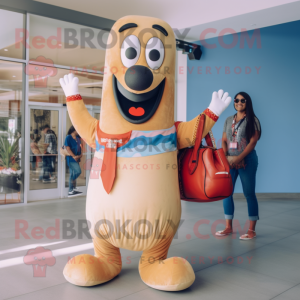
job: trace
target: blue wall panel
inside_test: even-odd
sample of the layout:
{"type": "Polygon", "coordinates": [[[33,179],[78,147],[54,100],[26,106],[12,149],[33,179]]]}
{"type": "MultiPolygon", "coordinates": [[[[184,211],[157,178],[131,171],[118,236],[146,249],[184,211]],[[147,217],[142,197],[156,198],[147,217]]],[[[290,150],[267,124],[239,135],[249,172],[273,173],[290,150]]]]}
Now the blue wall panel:
{"type": "MultiPolygon", "coordinates": [[[[295,193],[300,193],[300,119],[299,115],[300,109],[300,21],[297,21],[260,29],[252,48],[246,42],[244,47],[241,47],[241,34],[224,36],[223,41],[230,46],[237,39],[237,46],[227,48],[221,45],[218,38],[207,39],[206,44],[215,44],[217,48],[211,49],[202,47],[203,55],[200,61],[188,61],[187,78],[187,120],[191,119],[204,110],[210,103],[212,92],[221,88],[230,93],[232,99],[237,92],[242,91],[249,93],[253,101],[254,110],[262,125],[262,137],[256,147],[259,160],[259,167],[257,177],[257,192],[264,193],[274,193],[278,192],[295,193]],[[237,75],[234,71],[235,67],[240,67],[242,72],[237,75]],[[250,74],[246,74],[245,70],[246,66],[251,68],[250,74]],[[230,67],[230,74],[225,73],[225,67],[230,67]],[[261,41],[261,48],[258,42],[258,36],[261,41]],[[211,75],[205,68],[210,68],[211,75]],[[218,73],[216,68],[220,68],[218,73]],[[256,68],[260,68],[258,73],[256,68]]],[[[212,130],[220,148],[221,146],[222,129],[226,118],[235,113],[232,103],[228,109],[224,112],[212,130]]],[[[242,192],[240,180],[238,179],[235,192],[242,192]]],[[[248,31],[249,37],[253,35],[254,31],[248,31]]],[[[238,74],[241,70],[236,68],[238,74]]]]}

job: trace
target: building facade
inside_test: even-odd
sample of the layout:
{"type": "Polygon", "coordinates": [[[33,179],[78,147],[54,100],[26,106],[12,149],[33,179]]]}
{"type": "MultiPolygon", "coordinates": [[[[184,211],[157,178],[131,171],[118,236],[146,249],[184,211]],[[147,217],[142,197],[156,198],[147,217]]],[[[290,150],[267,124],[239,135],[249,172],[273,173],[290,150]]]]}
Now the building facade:
{"type": "MultiPolygon", "coordinates": [[[[101,103],[102,86],[104,71],[105,46],[109,28],[105,30],[43,16],[27,12],[21,12],[4,9],[0,9],[0,18],[4,25],[0,29],[0,199],[0,205],[22,203],[29,201],[60,198],[67,196],[69,171],[65,159],[59,154],[59,150],[64,143],[66,135],[71,123],[66,107],[64,94],[58,79],[72,71],[79,79],[80,83],[79,89],[88,109],[95,118],[99,118],[101,103]],[[48,151],[43,128],[46,124],[54,134],[56,139],[53,151],[48,151]],[[45,170],[45,160],[51,154],[52,160],[50,170],[45,170]],[[47,171],[53,180],[44,183],[43,175],[47,171]]],[[[77,183],[80,190],[85,193],[93,151],[83,143],[83,156],[80,163],[82,172],[77,183]]]]}

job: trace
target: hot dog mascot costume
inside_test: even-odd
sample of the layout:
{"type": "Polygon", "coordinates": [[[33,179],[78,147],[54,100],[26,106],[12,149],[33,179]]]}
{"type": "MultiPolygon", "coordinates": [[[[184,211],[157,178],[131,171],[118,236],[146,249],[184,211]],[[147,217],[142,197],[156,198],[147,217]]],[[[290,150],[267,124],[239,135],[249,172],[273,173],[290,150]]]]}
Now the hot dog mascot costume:
{"type": "MultiPolygon", "coordinates": [[[[173,31],[169,24],[157,18],[141,16],[126,16],[115,22],[108,39],[108,46],[106,52],[100,121],[90,116],[78,91],[78,79],[70,73],[59,80],[67,99],[67,108],[74,127],[81,137],[92,147],[96,149],[93,161],[87,194],[86,216],[91,225],[90,230],[93,240],[95,255],[84,254],[76,256],[66,264],[63,272],[66,280],[73,284],[81,286],[93,286],[109,281],[120,273],[122,266],[120,248],[143,252],[139,264],[139,271],[141,278],[145,284],[155,289],[167,291],[178,291],[190,287],[195,279],[195,274],[190,264],[185,259],[177,257],[167,258],[168,250],[175,234],[181,218],[181,205],[178,181],[177,158],[177,150],[193,145],[200,115],[188,122],[183,122],[176,128],[174,124],[174,106],[176,43],[173,31]]],[[[214,93],[209,107],[203,112],[206,116],[203,137],[209,132],[221,114],[230,103],[231,98],[221,90],[214,93]]]]}

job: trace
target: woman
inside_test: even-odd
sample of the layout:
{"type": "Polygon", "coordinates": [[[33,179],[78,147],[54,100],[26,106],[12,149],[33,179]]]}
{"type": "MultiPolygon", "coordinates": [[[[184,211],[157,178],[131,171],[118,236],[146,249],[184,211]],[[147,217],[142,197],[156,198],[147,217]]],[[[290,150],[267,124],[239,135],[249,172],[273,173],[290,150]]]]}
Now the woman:
{"type": "MultiPolygon", "coordinates": [[[[249,240],[256,237],[255,229],[256,223],[259,218],[258,209],[258,204],[255,192],[256,173],[258,164],[258,159],[255,148],[257,142],[261,136],[261,128],[260,123],[253,110],[252,101],[249,95],[244,92],[239,92],[234,99],[234,107],[237,112],[235,115],[227,118],[224,125],[222,141],[222,147],[226,155],[229,156],[228,162],[229,161],[231,168],[230,172],[234,186],[239,175],[241,180],[244,194],[247,200],[249,220],[250,222],[249,228],[247,234],[242,235],[240,239],[245,240],[249,240]]],[[[232,194],[231,196],[223,200],[224,212],[225,212],[226,226],[225,230],[219,231],[215,234],[218,236],[224,236],[232,234],[232,220],[234,216],[234,204],[232,194]]]]}
{"type": "Polygon", "coordinates": [[[39,173],[40,173],[39,178],[34,178],[31,180],[36,181],[42,181],[42,177],[43,177],[42,173],[43,173],[42,154],[39,147],[38,143],[40,142],[41,138],[41,137],[39,134],[34,140],[33,138],[33,134],[31,140],[30,144],[30,148],[33,156],[32,157],[33,161],[35,161],[35,164],[36,168],[40,170],[39,173]]]}
{"type": "Polygon", "coordinates": [[[74,127],[75,126],[71,126],[68,131],[68,134],[65,140],[65,144],[64,144],[67,150],[70,155],[66,157],[67,163],[69,167],[70,172],[69,183],[69,188],[68,197],[73,197],[82,194],[82,192],[79,192],[76,187],[76,179],[79,177],[81,173],[81,169],[79,165],[80,159],[82,157],[81,150],[81,142],[77,132],[74,127]]]}

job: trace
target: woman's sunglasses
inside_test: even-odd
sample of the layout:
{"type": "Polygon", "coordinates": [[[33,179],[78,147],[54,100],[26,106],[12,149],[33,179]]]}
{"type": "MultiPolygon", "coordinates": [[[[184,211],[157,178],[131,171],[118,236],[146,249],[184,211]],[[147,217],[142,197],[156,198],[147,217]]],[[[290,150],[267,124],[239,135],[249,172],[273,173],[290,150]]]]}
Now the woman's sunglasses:
{"type": "Polygon", "coordinates": [[[239,103],[240,102],[244,104],[245,102],[246,104],[246,99],[234,99],[234,103],[239,103]]]}

